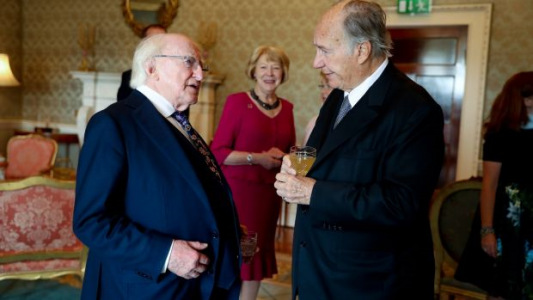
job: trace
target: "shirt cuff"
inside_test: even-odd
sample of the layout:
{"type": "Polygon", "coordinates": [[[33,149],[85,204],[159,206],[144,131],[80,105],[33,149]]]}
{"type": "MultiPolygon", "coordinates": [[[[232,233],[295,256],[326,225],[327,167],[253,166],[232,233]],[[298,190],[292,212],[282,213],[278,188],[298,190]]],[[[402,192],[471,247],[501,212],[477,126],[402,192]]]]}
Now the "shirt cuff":
{"type": "Polygon", "coordinates": [[[166,273],[166,272],[168,265],[170,257],[171,252],[173,247],[173,242],[172,242],[166,259],[162,270],[161,273],[166,273]]]}

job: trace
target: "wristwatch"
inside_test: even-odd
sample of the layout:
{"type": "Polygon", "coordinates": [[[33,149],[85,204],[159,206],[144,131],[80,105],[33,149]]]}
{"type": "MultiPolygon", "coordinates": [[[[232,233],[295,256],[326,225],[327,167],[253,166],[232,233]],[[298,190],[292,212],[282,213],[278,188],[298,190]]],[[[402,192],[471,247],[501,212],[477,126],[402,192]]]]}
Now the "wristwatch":
{"type": "Polygon", "coordinates": [[[247,161],[249,165],[252,165],[253,159],[253,157],[251,153],[248,153],[247,157],[246,158],[247,161]]]}

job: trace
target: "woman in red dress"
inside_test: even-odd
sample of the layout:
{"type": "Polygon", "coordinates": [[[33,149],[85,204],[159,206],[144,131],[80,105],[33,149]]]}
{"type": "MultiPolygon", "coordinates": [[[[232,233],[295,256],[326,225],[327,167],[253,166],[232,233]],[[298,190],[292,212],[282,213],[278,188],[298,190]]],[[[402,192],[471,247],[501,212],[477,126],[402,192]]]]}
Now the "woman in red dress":
{"type": "Polygon", "coordinates": [[[233,94],[228,96],[211,148],[232,190],[240,221],[247,229],[258,233],[258,251],[250,263],[242,265],[241,272],[243,282],[240,300],[256,299],[261,280],[277,273],[274,244],[277,220],[280,212],[281,200],[274,187],[275,175],[279,170],[283,155],[289,152],[290,147],[295,144],[295,130],[292,104],[276,95],[277,88],[288,79],[289,59],[282,49],[270,46],[260,46],[254,50],[249,60],[246,73],[248,77],[255,81],[255,85],[250,91],[233,94]]]}

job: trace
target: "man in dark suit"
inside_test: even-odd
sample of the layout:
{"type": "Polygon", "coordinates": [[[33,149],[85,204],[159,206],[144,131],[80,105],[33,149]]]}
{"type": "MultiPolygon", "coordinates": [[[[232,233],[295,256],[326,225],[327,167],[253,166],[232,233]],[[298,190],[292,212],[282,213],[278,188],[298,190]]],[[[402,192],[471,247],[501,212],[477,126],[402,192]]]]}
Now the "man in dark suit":
{"type": "Polygon", "coordinates": [[[134,56],[132,86],[136,88],[128,98],[112,105],[93,116],[88,124],[78,166],[77,185],[73,227],[76,234],[89,249],[88,258],[81,299],[238,299],[240,288],[239,270],[241,262],[239,244],[240,230],[229,187],[207,146],[182,115],[183,110],[196,103],[203,75],[199,49],[190,38],[179,34],[159,34],[143,40],[137,48],[134,56]]]}
{"type": "Polygon", "coordinates": [[[440,107],[425,90],[399,71],[388,59],[391,42],[386,30],[384,10],[376,3],[352,0],[339,2],[325,13],[315,30],[314,41],[317,51],[313,64],[326,75],[329,85],[335,88],[321,110],[307,145],[317,148],[317,159],[305,178],[297,175],[286,155],[275,185],[279,195],[289,202],[298,204],[294,236],[293,259],[293,298],[298,294],[300,300],[321,299],[402,300],[407,299],[426,300],[433,299],[434,262],[428,212],[431,197],[438,179],[444,153],[443,132],[443,115],[440,107]]]}

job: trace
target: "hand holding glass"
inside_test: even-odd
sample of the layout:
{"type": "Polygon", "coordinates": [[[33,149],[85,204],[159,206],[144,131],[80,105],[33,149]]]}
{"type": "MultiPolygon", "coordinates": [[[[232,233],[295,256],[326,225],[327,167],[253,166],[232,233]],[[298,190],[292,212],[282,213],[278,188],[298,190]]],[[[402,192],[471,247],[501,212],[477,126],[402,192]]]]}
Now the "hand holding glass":
{"type": "Polygon", "coordinates": [[[308,171],[316,160],[316,149],[312,147],[308,146],[293,146],[290,150],[290,155],[289,155],[291,163],[291,167],[297,171],[297,175],[306,176],[308,171]]]}
{"type": "Polygon", "coordinates": [[[252,231],[248,231],[247,233],[242,235],[240,243],[241,246],[241,250],[243,258],[243,262],[247,264],[251,262],[256,251],[257,245],[257,232],[252,231]]]}

